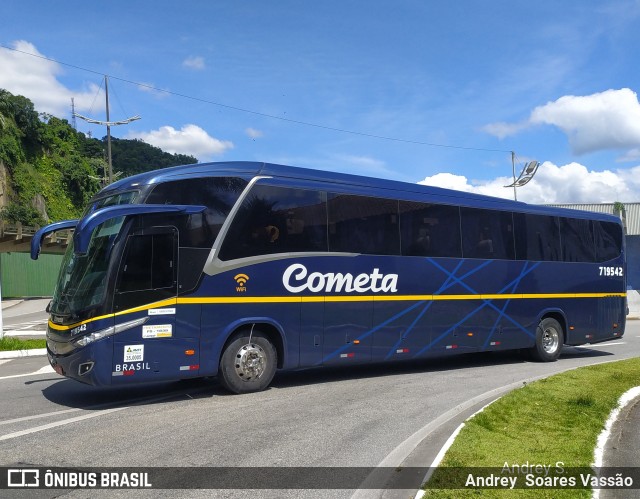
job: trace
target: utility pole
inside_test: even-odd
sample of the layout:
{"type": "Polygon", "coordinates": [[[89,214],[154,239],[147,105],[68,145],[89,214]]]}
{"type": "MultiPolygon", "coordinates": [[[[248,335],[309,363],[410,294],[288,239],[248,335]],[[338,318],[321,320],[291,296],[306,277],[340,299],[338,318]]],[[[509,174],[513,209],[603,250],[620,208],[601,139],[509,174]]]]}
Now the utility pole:
{"type": "Polygon", "coordinates": [[[97,120],[86,117],[75,112],[74,115],[90,123],[95,124],[106,125],[107,133],[107,154],[108,172],[104,179],[107,185],[113,182],[112,160],[111,145],[111,126],[122,125],[127,124],[133,121],[141,119],[141,117],[137,115],[120,121],[110,121],[110,111],[108,85],[108,76],[104,75],[105,87],[106,121],[97,120]]]}
{"type": "Polygon", "coordinates": [[[71,97],[72,117],[72,125],[73,129],[77,131],[77,126],[75,108],[74,99],[75,98],[71,97]]]}

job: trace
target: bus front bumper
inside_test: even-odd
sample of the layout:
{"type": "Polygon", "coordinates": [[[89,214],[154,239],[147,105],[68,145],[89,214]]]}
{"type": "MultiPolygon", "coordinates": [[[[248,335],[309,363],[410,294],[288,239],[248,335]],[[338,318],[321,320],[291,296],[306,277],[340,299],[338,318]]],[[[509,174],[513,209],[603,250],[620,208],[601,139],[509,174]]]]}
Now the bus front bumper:
{"type": "Polygon", "coordinates": [[[82,348],[69,350],[69,344],[47,338],[47,357],[52,368],[60,375],[88,384],[96,386],[106,386],[111,384],[111,353],[113,348],[111,339],[107,338],[82,348]],[[56,353],[62,351],[66,353],[56,353]]]}

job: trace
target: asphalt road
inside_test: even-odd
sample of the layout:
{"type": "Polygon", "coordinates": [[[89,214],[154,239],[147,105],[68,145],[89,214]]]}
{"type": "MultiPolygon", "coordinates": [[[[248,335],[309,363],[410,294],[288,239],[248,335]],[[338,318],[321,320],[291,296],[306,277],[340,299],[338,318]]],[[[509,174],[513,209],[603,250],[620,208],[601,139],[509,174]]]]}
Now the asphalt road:
{"type": "MultiPolygon", "coordinates": [[[[58,376],[49,368],[45,356],[0,361],[0,466],[138,467],[143,466],[183,467],[233,466],[282,467],[323,467],[428,466],[455,427],[471,413],[507,391],[531,380],[581,366],[640,356],[640,321],[628,321],[626,335],[618,341],[580,348],[565,348],[559,361],[552,363],[531,363],[515,353],[469,355],[455,358],[343,369],[321,369],[277,375],[270,389],[260,393],[238,396],[227,395],[215,380],[166,383],[118,389],[96,389],[58,376]]],[[[352,497],[372,497],[373,491],[336,490],[282,491],[194,490],[174,491],[136,491],[140,496],[159,497],[352,497]]],[[[87,497],[87,491],[40,491],[31,491],[30,497],[87,497]]],[[[410,497],[408,491],[388,491],[384,497],[410,497]]],[[[102,494],[117,497],[131,492],[110,490],[102,494]]]]}
{"type": "Polygon", "coordinates": [[[48,315],[45,311],[47,305],[51,299],[29,299],[27,300],[3,300],[2,320],[4,333],[8,336],[24,338],[45,338],[48,315]]]}

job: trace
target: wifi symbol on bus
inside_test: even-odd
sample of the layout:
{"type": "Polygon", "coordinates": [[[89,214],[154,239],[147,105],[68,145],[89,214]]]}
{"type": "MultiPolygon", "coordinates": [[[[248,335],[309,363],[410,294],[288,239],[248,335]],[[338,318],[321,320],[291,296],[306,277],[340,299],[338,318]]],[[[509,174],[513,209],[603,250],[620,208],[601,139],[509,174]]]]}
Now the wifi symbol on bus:
{"type": "Polygon", "coordinates": [[[238,292],[246,292],[246,286],[245,288],[246,283],[249,279],[249,276],[245,274],[237,274],[234,278],[234,279],[238,285],[236,288],[237,293],[238,292]]]}

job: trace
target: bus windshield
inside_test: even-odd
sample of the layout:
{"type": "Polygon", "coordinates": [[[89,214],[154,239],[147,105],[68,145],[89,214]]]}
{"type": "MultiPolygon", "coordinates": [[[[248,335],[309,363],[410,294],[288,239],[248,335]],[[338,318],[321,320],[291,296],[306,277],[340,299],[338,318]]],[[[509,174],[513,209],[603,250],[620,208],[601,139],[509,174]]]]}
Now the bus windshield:
{"type": "Polygon", "coordinates": [[[108,220],[94,230],[89,245],[87,253],[82,255],[75,254],[73,242],[68,247],[64,257],[50,308],[50,313],[71,319],[104,303],[107,284],[107,272],[113,247],[124,221],[124,216],[108,220]]]}
{"type": "Polygon", "coordinates": [[[124,191],[97,199],[90,203],[83,214],[82,218],[101,208],[125,204],[131,204],[137,202],[140,192],[138,191],[124,191]]]}

